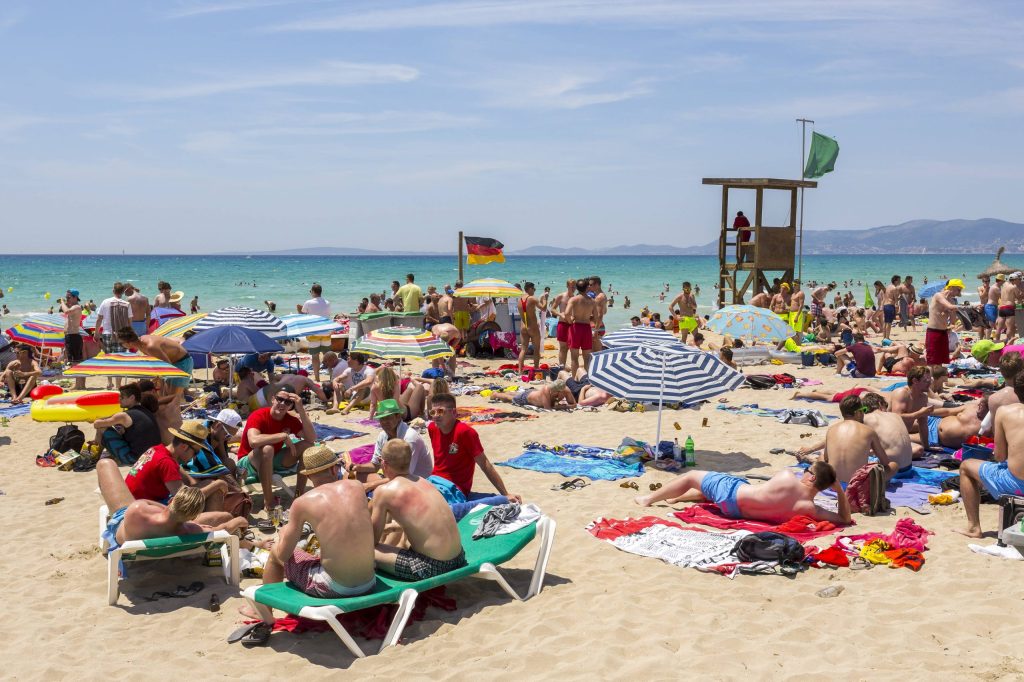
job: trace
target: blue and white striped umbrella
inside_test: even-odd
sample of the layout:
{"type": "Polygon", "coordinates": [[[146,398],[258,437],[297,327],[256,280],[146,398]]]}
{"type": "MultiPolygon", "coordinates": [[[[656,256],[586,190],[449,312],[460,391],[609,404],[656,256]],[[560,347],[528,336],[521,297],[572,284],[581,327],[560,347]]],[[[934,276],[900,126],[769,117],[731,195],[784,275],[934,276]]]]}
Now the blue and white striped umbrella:
{"type": "Polygon", "coordinates": [[[311,336],[327,336],[344,329],[341,324],[331,319],[316,315],[298,313],[281,316],[280,320],[286,325],[286,334],[288,338],[297,338],[311,336]]]}
{"type": "Polygon", "coordinates": [[[204,319],[199,321],[193,329],[198,332],[221,326],[238,326],[263,333],[273,339],[287,338],[286,326],[281,319],[265,311],[243,306],[230,306],[210,312],[204,319]]]}
{"type": "Polygon", "coordinates": [[[620,398],[645,402],[657,402],[659,407],[656,443],[660,442],[662,406],[664,402],[690,404],[709,399],[740,387],[744,381],[744,376],[726,365],[715,355],[695,349],[649,345],[641,345],[628,348],[604,350],[593,355],[589,373],[590,383],[620,398]]]}
{"type": "Polygon", "coordinates": [[[682,346],[676,336],[664,330],[647,326],[630,326],[608,333],[602,340],[603,345],[609,348],[626,348],[644,344],[667,346],[682,346]]]}

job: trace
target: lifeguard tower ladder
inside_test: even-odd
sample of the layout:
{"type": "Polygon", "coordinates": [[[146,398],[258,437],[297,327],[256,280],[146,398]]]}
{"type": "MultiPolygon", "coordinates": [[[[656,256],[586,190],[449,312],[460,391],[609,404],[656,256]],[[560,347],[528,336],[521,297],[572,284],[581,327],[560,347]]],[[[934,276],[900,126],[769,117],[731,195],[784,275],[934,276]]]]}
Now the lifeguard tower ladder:
{"type": "Polygon", "coordinates": [[[770,290],[772,285],[766,274],[781,272],[780,279],[789,282],[793,281],[797,239],[798,188],[816,188],[816,181],[765,178],[703,178],[702,184],[722,186],[721,232],[719,242],[719,275],[718,306],[744,303],[748,292],[751,297],[761,291],[770,290]],[[762,225],[764,190],[790,191],[789,225],[767,226],[762,225]],[[731,189],[753,190],[755,194],[755,211],[749,228],[733,228],[733,216],[729,206],[729,193],[731,189]],[[743,230],[750,230],[749,241],[740,241],[743,230]]]}

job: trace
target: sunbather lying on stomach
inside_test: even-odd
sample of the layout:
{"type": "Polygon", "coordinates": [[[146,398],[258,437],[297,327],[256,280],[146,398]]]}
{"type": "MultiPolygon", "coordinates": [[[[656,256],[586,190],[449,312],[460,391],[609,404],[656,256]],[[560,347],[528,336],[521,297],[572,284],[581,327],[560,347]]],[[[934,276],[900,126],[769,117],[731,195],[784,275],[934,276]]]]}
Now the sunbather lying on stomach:
{"type": "Polygon", "coordinates": [[[800,477],[787,470],[780,471],[762,485],[752,485],[744,478],[723,473],[694,470],[685,474],[651,494],[634,498],[639,505],[646,506],[664,500],[670,503],[707,501],[716,505],[728,517],[779,523],[787,521],[794,516],[803,515],[818,519],[847,524],[851,521],[849,503],[836,478],[834,468],[825,461],[816,461],[800,477]],[[813,500],[818,493],[830,487],[838,494],[838,514],[815,505],[813,500]]]}
{"type": "Polygon", "coordinates": [[[298,497],[291,506],[289,520],[281,529],[278,543],[274,545],[264,571],[264,584],[281,582],[286,578],[308,595],[325,598],[355,596],[371,591],[376,583],[373,559],[373,531],[362,485],[354,480],[338,480],[341,459],[323,444],[307,448],[302,455],[303,468],[301,472],[314,486],[313,490],[298,497]],[[295,547],[301,538],[304,523],[309,523],[322,546],[319,558],[295,547]]]}
{"type": "Polygon", "coordinates": [[[377,568],[405,580],[422,580],[460,568],[467,564],[458,528],[450,507],[438,490],[426,479],[409,473],[412,452],[409,443],[397,438],[388,441],[382,450],[383,470],[389,482],[375,489],[372,505],[371,517],[377,542],[375,554],[377,568]],[[387,524],[388,516],[398,525],[389,532],[387,524]]]}

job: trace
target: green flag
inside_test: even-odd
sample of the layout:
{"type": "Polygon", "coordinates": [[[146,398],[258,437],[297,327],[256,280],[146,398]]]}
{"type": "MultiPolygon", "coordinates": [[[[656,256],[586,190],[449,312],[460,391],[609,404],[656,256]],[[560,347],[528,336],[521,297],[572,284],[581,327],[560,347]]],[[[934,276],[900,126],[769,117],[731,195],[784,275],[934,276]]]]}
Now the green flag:
{"type": "Polygon", "coordinates": [[[868,285],[865,285],[864,290],[865,294],[864,303],[864,307],[867,309],[873,308],[875,304],[871,296],[868,285]]]}
{"type": "Polygon", "coordinates": [[[839,145],[834,139],[813,131],[810,150],[803,175],[805,179],[812,179],[819,178],[834,170],[834,166],[839,152],[839,145]]]}

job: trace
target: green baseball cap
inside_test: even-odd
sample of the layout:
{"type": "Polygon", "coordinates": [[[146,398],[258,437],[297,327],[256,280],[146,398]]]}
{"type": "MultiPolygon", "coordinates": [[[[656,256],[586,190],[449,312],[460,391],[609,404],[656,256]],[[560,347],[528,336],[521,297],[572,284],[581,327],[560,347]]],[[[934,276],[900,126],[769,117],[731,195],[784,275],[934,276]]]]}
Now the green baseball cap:
{"type": "Polygon", "coordinates": [[[404,415],[405,411],[395,399],[387,399],[378,402],[377,409],[374,418],[379,420],[384,417],[395,415],[404,415]]]}
{"type": "Polygon", "coordinates": [[[974,358],[983,363],[986,362],[991,352],[1000,351],[1005,347],[1005,343],[996,343],[988,339],[976,341],[971,348],[971,353],[974,358]]]}

